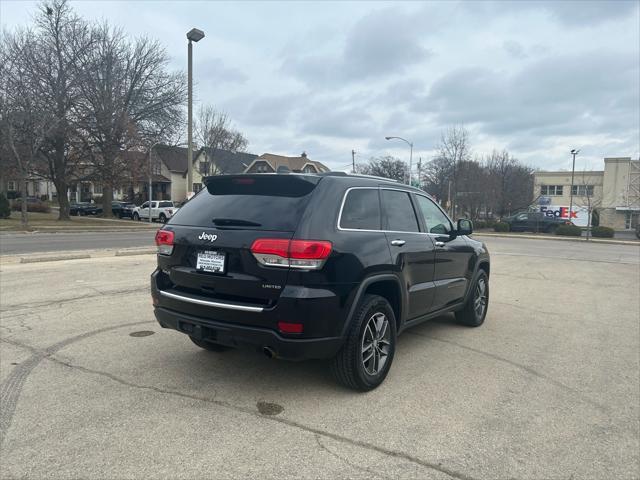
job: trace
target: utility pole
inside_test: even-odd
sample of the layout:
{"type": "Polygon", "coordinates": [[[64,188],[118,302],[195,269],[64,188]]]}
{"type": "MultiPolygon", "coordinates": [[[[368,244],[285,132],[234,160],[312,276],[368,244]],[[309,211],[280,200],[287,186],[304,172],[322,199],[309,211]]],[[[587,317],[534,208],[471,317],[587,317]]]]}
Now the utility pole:
{"type": "Polygon", "coordinates": [[[205,36],[203,31],[194,28],[187,33],[188,45],[188,132],[187,171],[187,198],[192,191],[193,187],[193,167],[192,163],[193,159],[192,146],[193,148],[192,139],[192,76],[192,42],[197,42],[205,36]]]}
{"type": "Polygon", "coordinates": [[[355,156],[356,152],[353,148],[351,152],[352,156],[352,173],[356,173],[355,160],[355,156]]]}
{"type": "Polygon", "coordinates": [[[575,171],[575,162],[576,156],[579,152],[580,150],[573,149],[572,148],[571,153],[573,157],[572,168],[571,184],[570,191],[570,200],[569,217],[569,221],[572,222],[572,218],[573,196],[574,177],[575,171]]]}

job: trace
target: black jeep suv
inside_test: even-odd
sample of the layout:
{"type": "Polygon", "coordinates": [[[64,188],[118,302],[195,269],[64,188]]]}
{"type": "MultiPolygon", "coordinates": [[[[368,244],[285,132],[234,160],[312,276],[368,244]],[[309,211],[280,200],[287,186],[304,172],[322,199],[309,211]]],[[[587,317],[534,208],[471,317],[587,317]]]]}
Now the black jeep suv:
{"type": "Polygon", "coordinates": [[[483,244],[468,237],[473,231],[470,220],[459,220],[455,226],[439,206],[423,191],[381,178],[331,173],[314,175],[292,174],[225,175],[205,178],[206,187],[182,207],[156,235],[158,267],[151,277],[151,289],[156,317],[161,326],[187,334],[197,346],[214,351],[244,345],[260,348],[267,356],[288,359],[331,358],[332,369],[339,382],[358,390],[372,390],[384,380],[393,361],[397,335],[407,328],[449,311],[463,324],[474,327],[482,324],[487,312],[489,293],[489,254],[483,244]]]}

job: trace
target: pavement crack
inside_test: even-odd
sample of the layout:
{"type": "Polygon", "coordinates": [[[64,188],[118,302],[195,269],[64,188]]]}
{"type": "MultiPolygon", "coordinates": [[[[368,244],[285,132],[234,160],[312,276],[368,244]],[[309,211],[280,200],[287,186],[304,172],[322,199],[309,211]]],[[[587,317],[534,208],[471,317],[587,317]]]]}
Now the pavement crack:
{"type": "Polygon", "coordinates": [[[383,478],[385,479],[392,480],[393,477],[388,476],[381,473],[353,463],[329,449],[327,446],[322,443],[320,435],[315,434],[314,437],[318,446],[324,451],[345,464],[355,469],[364,473],[367,473],[375,477],[383,478]]]}
{"type": "Polygon", "coordinates": [[[532,368],[492,353],[481,350],[452,341],[434,337],[413,331],[407,331],[406,333],[415,336],[453,345],[463,349],[468,350],[493,359],[510,365],[526,372],[533,376],[540,378],[554,385],[579,397],[585,402],[603,412],[608,413],[608,407],[597,402],[589,397],[584,393],[555,379],[544,374],[532,368]]]}
{"type": "Polygon", "coordinates": [[[108,372],[93,369],[63,361],[50,355],[46,358],[53,362],[84,373],[96,375],[107,378],[124,386],[137,389],[204,402],[250,415],[268,421],[275,422],[316,435],[382,454],[407,461],[429,469],[437,471],[457,480],[476,480],[475,478],[466,474],[446,467],[440,464],[427,461],[399,451],[389,449],[364,441],[358,440],[310,426],[283,417],[265,416],[254,409],[234,404],[226,401],[208,397],[186,393],[179,391],[131,382],[108,372]]]}
{"type": "Polygon", "coordinates": [[[30,350],[32,355],[13,369],[0,386],[0,430],[0,449],[2,446],[7,432],[9,428],[23,387],[28,376],[39,363],[44,359],[50,357],[66,346],[98,334],[117,329],[154,322],[146,320],[106,327],[88,332],[65,339],[50,346],[43,350],[34,347],[17,341],[0,338],[0,341],[30,350]]]}
{"type": "Polygon", "coordinates": [[[97,293],[79,296],[58,300],[51,300],[40,302],[34,302],[10,305],[9,308],[0,309],[0,313],[4,313],[16,311],[26,308],[33,309],[51,306],[57,306],[81,300],[91,299],[105,296],[106,295],[120,295],[135,294],[149,291],[149,287],[139,288],[129,288],[117,290],[111,290],[103,292],[97,289],[89,287],[97,293]]]}

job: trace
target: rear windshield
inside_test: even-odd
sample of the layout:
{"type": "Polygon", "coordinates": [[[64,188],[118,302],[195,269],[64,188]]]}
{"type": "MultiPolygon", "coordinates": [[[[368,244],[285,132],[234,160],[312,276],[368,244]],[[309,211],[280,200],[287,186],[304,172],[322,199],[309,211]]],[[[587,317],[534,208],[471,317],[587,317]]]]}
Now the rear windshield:
{"type": "Polygon", "coordinates": [[[173,207],[173,203],[168,201],[164,202],[160,202],[159,207],[162,208],[169,207],[173,207]]]}
{"type": "Polygon", "coordinates": [[[170,220],[170,224],[179,225],[224,228],[287,231],[294,232],[313,192],[320,178],[288,175],[265,175],[220,176],[204,179],[207,187],[183,205],[170,220]]]}

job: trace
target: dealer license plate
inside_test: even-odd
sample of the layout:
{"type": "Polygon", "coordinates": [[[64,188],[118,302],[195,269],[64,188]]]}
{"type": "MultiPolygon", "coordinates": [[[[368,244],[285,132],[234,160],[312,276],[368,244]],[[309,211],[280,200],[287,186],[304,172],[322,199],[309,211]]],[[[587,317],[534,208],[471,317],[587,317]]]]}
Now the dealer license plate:
{"type": "Polygon", "coordinates": [[[225,253],[214,251],[200,251],[197,255],[196,269],[199,271],[214,273],[224,273],[225,263],[225,253]]]}

